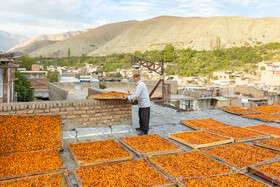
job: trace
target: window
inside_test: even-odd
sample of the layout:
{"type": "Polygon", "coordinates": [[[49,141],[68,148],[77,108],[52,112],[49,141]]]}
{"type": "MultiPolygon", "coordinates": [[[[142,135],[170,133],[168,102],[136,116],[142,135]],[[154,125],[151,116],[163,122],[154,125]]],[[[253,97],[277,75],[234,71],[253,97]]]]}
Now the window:
{"type": "Polygon", "coordinates": [[[24,74],[24,76],[26,79],[30,79],[30,74],[24,74]]]}
{"type": "Polygon", "coordinates": [[[44,78],[44,74],[40,73],[39,76],[39,78],[44,78]]]}
{"type": "Polygon", "coordinates": [[[32,73],[32,77],[30,78],[36,78],[36,73],[32,73]]]}

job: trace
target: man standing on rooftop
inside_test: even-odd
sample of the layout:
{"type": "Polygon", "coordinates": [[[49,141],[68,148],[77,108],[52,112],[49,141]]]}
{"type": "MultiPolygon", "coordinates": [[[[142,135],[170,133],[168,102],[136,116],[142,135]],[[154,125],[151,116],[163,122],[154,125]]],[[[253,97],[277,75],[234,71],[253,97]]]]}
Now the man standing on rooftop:
{"type": "Polygon", "coordinates": [[[138,111],[140,128],[136,128],[137,131],[141,131],[142,132],[138,135],[144,135],[148,134],[149,128],[150,109],[150,100],[147,88],[144,82],[140,81],[141,77],[139,73],[135,73],[133,76],[134,81],[136,84],[136,89],[135,93],[129,96],[124,96],[123,99],[127,99],[130,101],[134,98],[136,98],[137,96],[138,101],[139,113],[138,111]]]}

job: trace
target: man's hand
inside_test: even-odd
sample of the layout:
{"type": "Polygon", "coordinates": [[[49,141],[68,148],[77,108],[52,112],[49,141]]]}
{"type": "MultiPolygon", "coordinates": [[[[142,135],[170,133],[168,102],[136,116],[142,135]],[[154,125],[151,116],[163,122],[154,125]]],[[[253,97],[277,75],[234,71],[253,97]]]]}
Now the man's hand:
{"type": "Polygon", "coordinates": [[[127,100],[128,97],[127,96],[123,96],[123,100],[127,100]]]}

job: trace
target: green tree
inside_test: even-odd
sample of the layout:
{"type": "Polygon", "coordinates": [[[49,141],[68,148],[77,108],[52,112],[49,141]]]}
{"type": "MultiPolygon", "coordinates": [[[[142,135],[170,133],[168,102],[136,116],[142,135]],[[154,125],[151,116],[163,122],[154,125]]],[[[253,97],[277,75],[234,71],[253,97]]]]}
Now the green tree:
{"type": "Polygon", "coordinates": [[[71,54],[70,48],[68,48],[68,58],[70,58],[71,54]]]}
{"type": "Polygon", "coordinates": [[[219,36],[218,36],[216,40],[216,49],[221,49],[221,40],[219,36]]]}
{"type": "Polygon", "coordinates": [[[35,62],[34,58],[30,58],[27,54],[26,56],[22,56],[19,58],[19,62],[20,60],[21,62],[19,65],[20,68],[26,68],[26,70],[31,70],[32,63],[33,65],[35,62]]]}
{"type": "Polygon", "coordinates": [[[46,78],[48,78],[50,82],[58,82],[58,78],[59,72],[57,71],[53,72],[48,72],[48,74],[46,78]]]}
{"type": "Polygon", "coordinates": [[[266,70],[266,67],[265,66],[261,66],[260,69],[262,71],[266,70]]]}
{"type": "Polygon", "coordinates": [[[32,88],[31,90],[31,85],[30,81],[25,78],[19,71],[16,71],[15,73],[15,77],[18,79],[15,82],[15,90],[17,93],[17,101],[20,102],[25,102],[32,101],[34,100],[33,93],[32,88]]]}
{"type": "Polygon", "coordinates": [[[176,52],[175,54],[175,49],[172,44],[167,44],[163,50],[162,53],[163,58],[164,62],[173,62],[175,59],[176,52]]]}

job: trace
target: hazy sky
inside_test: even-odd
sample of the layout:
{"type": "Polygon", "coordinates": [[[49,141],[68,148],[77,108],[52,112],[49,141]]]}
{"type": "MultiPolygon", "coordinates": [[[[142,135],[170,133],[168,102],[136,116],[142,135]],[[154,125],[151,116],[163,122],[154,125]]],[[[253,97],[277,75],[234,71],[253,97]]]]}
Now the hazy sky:
{"type": "Polygon", "coordinates": [[[132,1],[126,0],[0,0],[0,30],[14,34],[18,34],[30,37],[34,37],[41,34],[52,34],[75,30],[82,30],[88,28],[94,28],[105,24],[130,20],[138,20],[140,21],[164,15],[187,17],[202,17],[225,16],[239,16],[256,18],[263,17],[280,17],[280,0],[170,0],[136,0],[132,1]]]}

